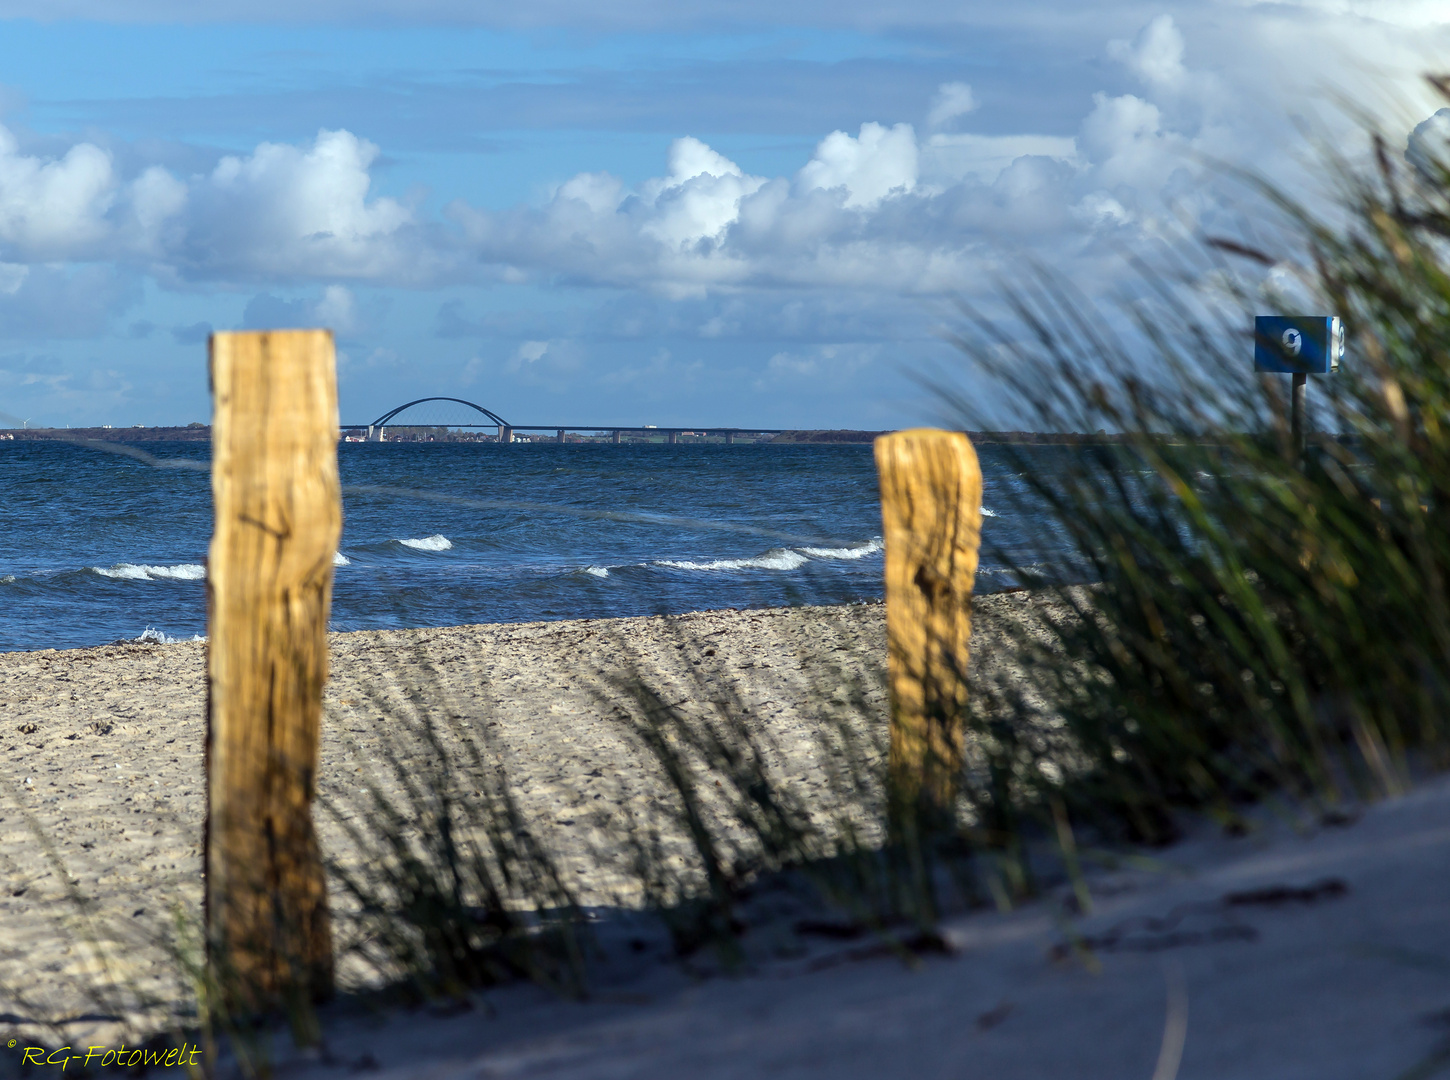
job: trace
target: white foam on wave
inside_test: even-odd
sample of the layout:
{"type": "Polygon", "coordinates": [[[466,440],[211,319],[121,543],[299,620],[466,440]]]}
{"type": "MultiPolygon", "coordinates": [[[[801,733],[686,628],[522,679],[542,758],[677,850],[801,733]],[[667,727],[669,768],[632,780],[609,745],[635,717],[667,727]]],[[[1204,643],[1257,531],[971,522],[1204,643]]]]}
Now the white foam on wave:
{"type": "Polygon", "coordinates": [[[448,538],[440,534],[436,534],[431,536],[419,539],[399,539],[397,542],[404,546],[417,550],[432,551],[442,551],[451,549],[454,545],[448,538]]]}
{"type": "Polygon", "coordinates": [[[850,547],[833,548],[802,547],[796,550],[815,559],[857,560],[882,550],[883,546],[881,538],[876,538],[868,542],[850,547]]]}
{"type": "Polygon", "coordinates": [[[351,560],[339,552],[334,552],[333,565],[336,567],[346,566],[351,565],[351,560]]]}
{"type": "Polygon", "coordinates": [[[0,584],[12,584],[17,580],[15,575],[6,575],[0,578],[0,584]]]}
{"type": "Polygon", "coordinates": [[[108,568],[92,567],[87,568],[100,576],[121,580],[185,580],[189,581],[204,580],[206,575],[205,567],[198,564],[182,564],[171,566],[164,566],[141,564],[119,563],[108,568]]]}
{"type": "Polygon", "coordinates": [[[999,514],[984,506],[981,509],[981,513],[983,517],[997,517],[999,514]]]}
{"type": "Polygon", "coordinates": [[[653,565],[677,569],[714,571],[756,569],[787,570],[797,569],[808,561],[807,557],[799,552],[791,549],[776,548],[754,558],[717,560],[708,562],[658,560],[653,565]]]}
{"type": "Polygon", "coordinates": [[[204,642],[208,639],[204,635],[195,634],[190,638],[173,637],[158,629],[148,626],[138,637],[132,640],[139,643],[148,643],[164,645],[172,645],[185,642],[204,642]]]}
{"type": "Polygon", "coordinates": [[[608,568],[594,565],[590,565],[582,568],[582,573],[602,578],[606,578],[610,577],[610,572],[608,568]]]}

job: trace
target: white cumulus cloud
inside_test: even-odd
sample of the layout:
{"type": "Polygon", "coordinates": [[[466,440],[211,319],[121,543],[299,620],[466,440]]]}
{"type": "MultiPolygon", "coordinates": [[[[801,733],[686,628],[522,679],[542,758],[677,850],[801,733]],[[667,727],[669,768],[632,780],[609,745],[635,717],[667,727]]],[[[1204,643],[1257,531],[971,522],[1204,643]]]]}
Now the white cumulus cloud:
{"type": "Polygon", "coordinates": [[[147,265],[163,279],[216,279],[240,281],[336,278],[399,280],[428,274],[442,255],[421,243],[411,209],[390,198],[369,198],[370,169],[380,150],[347,131],[322,131],[309,146],[263,143],[247,156],[224,156],[209,173],[180,178],[160,166],[145,167],[129,182],[118,174],[111,155],[95,143],[79,142],[55,158],[20,152],[14,133],[0,125],[0,257],[24,263],[109,260],[147,265]]]}
{"type": "Polygon", "coordinates": [[[1132,42],[1116,40],[1110,42],[1108,48],[1109,55],[1127,66],[1148,85],[1173,90],[1187,78],[1187,71],[1183,62],[1185,45],[1183,37],[1171,15],[1163,14],[1153,19],[1132,42]]]}
{"type": "Polygon", "coordinates": [[[21,153],[13,133],[0,126],[0,240],[18,255],[40,261],[87,255],[110,232],[106,217],[115,199],[118,185],[109,154],[91,143],[78,143],[59,158],[47,159],[21,153]]]}
{"type": "Polygon", "coordinates": [[[652,212],[641,230],[673,249],[716,238],[738,217],[741,201],[764,185],[765,178],[746,176],[736,164],[693,137],[678,138],[669,148],[669,176],[648,181],[641,188],[640,196],[652,212]]]}
{"type": "Polygon", "coordinates": [[[910,124],[899,123],[889,129],[879,123],[869,122],[862,125],[856,138],[842,131],[833,132],[820,142],[812,159],[798,172],[797,181],[803,191],[843,189],[845,193],[844,206],[856,208],[871,208],[891,194],[910,192],[917,181],[918,153],[914,130],[910,124]]]}
{"type": "Polygon", "coordinates": [[[179,250],[172,253],[184,271],[201,277],[228,276],[368,278],[409,273],[408,253],[397,240],[413,221],[411,211],[391,198],[368,198],[371,181],[369,170],[380,148],[346,131],[323,131],[308,148],[263,142],[249,157],[225,156],[209,174],[192,180],[184,206],[185,228],[179,250]]]}

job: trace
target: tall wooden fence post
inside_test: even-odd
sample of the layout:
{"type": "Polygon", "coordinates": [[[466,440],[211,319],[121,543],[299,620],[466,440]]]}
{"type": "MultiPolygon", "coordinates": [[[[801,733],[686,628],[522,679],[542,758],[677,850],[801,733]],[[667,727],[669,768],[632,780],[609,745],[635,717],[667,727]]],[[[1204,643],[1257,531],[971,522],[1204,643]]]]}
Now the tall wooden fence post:
{"type": "Polygon", "coordinates": [[[964,433],[916,428],[883,436],[874,441],[882,506],[890,700],[889,764],[896,799],[941,814],[949,813],[958,789],[963,751],[962,714],[966,704],[972,592],[980,539],[982,478],[977,456],[964,433]]]}
{"type": "Polygon", "coordinates": [[[215,333],[210,344],[215,530],[208,557],[209,675],[207,754],[206,913],[210,962],[232,1009],[254,1011],[323,997],[332,987],[332,951],[325,883],[311,812],[317,767],[322,693],[329,667],[326,639],[334,556],[342,529],[337,465],[338,416],[333,339],[327,330],[215,333]]]}

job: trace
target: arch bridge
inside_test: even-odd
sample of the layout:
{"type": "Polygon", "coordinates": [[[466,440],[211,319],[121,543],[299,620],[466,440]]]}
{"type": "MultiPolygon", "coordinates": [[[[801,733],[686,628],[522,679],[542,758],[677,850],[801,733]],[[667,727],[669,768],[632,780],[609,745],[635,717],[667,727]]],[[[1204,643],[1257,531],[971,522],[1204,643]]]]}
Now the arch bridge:
{"type": "Polygon", "coordinates": [[[507,421],[494,412],[480,405],[466,400],[453,397],[434,396],[414,400],[386,412],[366,426],[370,429],[384,427],[394,418],[409,408],[429,402],[440,401],[452,402],[469,407],[488,419],[490,424],[450,424],[449,427],[486,427],[493,426],[508,427],[507,421]]]}
{"type": "MultiPolygon", "coordinates": [[[[430,402],[452,402],[474,410],[488,423],[450,423],[444,426],[455,428],[498,428],[498,442],[512,443],[515,431],[554,431],[558,443],[566,442],[566,432],[610,432],[613,443],[620,444],[622,432],[640,436],[664,435],[670,444],[676,444],[680,435],[722,436],[727,443],[733,443],[738,434],[773,435],[789,429],[702,427],[624,426],[613,424],[569,425],[549,424],[526,425],[510,424],[495,412],[471,401],[449,396],[432,396],[414,400],[389,410],[368,424],[344,424],[340,427],[346,431],[366,430],[366,442],[383,441],[386,427],[397,417],[412,407],[430,402]]],[[[395,427],[434,427],[438,424],[391,424],[395,427]]]]}

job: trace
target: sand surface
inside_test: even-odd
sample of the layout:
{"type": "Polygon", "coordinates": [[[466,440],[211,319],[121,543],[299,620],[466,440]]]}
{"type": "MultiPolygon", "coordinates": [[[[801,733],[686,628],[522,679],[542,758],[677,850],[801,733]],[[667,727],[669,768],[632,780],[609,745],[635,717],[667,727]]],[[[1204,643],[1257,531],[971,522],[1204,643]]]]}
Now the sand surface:
{"type": "MultiPolygon", "coordinates": [[[[1344,826],[1304,828],[1262,812],[1251,835],[1233,840],[1205,828],[1170,850],[1100,864],[1090,873],[1094,910],[1075,914],[1061,889],[1016,912],[955,915],[943,927],[955,953],[908,965],[877,941],[772,936],[790,919],[790,896],[763,896],[746,912],[746,963],[728,978],[674,959],[660,925],[617,913],[600,928],[591,999],[569,1003],[524,983],[482,993],[467,1013],[329,1011],[322,1059],[275,1045],[276,1075],[320,1080],[361,1071],[389,1080],[533,1076],[593,1078],[757,1077],[1150,1078],[1394,1078],[1423,1063],[1450,1059],[1450,779],[1437,780],[1344,826]]],[[[769,739],[771,766],[796,789],[830,801],[817,734],[836,709],[867,732],[882,723],[883,608],[864,605],[334,635],[320,789],[344,807],[380,769],[387,748],[406,756],[420,715],[440,716],[483,739],[491,762],[504,766],[518,803],[586,904],[617,905],[624,876],[601,855],[595,819],[613,809],[656,813],[669,796],[620,711],[628,678],[642,672],[667,702],[704,715],[722,700],[769,739]]],[[[85,995],[97,982],[86,928],[108,941],[112,979],[174,1001],[179,967],[162,946],[173,909],[194,922],[200,902],[204,646],[125,644],[81,651],[0,654],[0,1036],[46,1018],[66,1021],[49,1042],[103,1037],[114,1005],[85,995]]],[[[972,659],[978,673],[1031,678],[1006,666],[1003,634],[1034,610],[1030,596],[979,598],[972,659]]],[[[324,846],[354,860],[333,818],[318,814],[324,846]]],[[[9,1050],[0,1053],[0,1075],[17,1065],[9,1050]]]]}
{"type": "Polygon", "coordinates": [[[956,952],[907,965],[872,940],[817,944],[803,955],[761,960],[733,977],[698,979],[674,964],[635,965],[584,1003],[562,1001],[532,987],[506,987],[481,995],[473,1011],[448,1017],[417,1009],[383,1017],[337,1016],[328,1029],[328,1057],[318,1062],[281,1048],[277,1076],[322,1080],[364,1069],[378,1080],[476,1080],[523,1077],[563,1080],[733,1080],[737,1078],[984,1080],[1408,1080],[1442,1075],[1450,1055],[1450,781],[1443,777],[1398,800],[1374,806],[1355,824],[1301,829],[1264,814],[1252,835],[1232,840],[1210,829],[1139,864],[1095,871],[1090,878],[1096,906],[1087,918],[1070,913],[1060,892],[1007,914],[984,912],[947,919],[942,930],[956,952]]]}
{"type": "MultiPolygon", "coordinates": [[[[381,751],[388,745],[407,762],[416,745],[397,741],[423,715],[442,717],[485,740],[492,759],[504,765],[523,814],[558,854],[571,885],[586,904],[611,902],[620,883],[596,855],[600,833],[587,827],[601,809],[627,802],[646,813],[664,794],[657,774],[620,721],[621,681],[642,673],[667,701],[695,711],[729,698],[778,744],[781,765],[807,788],[820,781],[813,732],[818,726],[807,703],[851,690],[878,721],[882,704],[883,608],[870,604],[839,607],[710,612],[682,616],[333,634],[332,673],[326,690],[320,792],[345,807],[369,784],[392,781],[381,751]]],[[[93,932],[112,944],[108,977],[171,998],[176,965],[155,942],[170,936],[177,912],[194,924],[199,911],[204,810],[205,645],[126,643],[92,649],[0,654],[0,1021],[106,1014],[80,992],[94,981],[94,951],[78,943],[93,932]],[[73,899],[88,901],[84,920],[73,899]]],[[[333,818],[317,815],[325,849],[347,848],[333,818]]],[[[984,608],[981,641],[992,636],[984,608]]]]}

